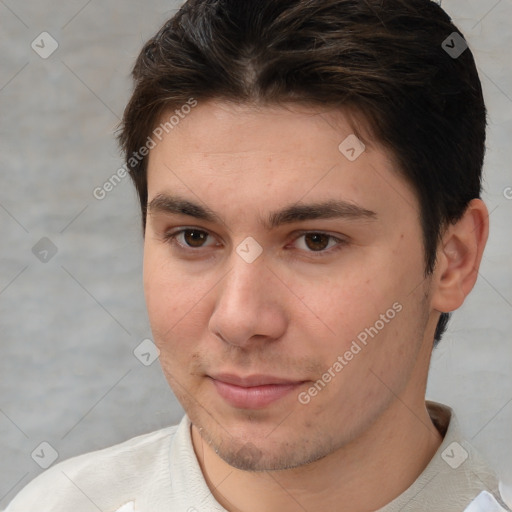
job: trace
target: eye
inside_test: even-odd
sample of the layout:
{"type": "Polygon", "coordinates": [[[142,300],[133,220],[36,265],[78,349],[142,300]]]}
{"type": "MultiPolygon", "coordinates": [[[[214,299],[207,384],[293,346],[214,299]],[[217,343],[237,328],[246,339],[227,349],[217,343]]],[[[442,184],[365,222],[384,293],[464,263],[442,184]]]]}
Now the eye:
{"type": "Polygon", "coordinates": [[[189,248],[194,249],[194,248],[199,249],[206,246],[203,244],[209,235],[206,231],[193,228],[186,228],[171,232],[165,233],[164,240],[172,245],[176,245],[181,248],[185,249],[189,248]]]}
{"type": "Polygon", "coordinates": [[[303,243],[299,243],[298,245],[300,249],[310,253],[318,253],[318,256],[323,256],[341,248],[348,243],[347,241],[322,232],[306,232],[299,235],[295,240],[295,242],[304,239],[303,243]]]}

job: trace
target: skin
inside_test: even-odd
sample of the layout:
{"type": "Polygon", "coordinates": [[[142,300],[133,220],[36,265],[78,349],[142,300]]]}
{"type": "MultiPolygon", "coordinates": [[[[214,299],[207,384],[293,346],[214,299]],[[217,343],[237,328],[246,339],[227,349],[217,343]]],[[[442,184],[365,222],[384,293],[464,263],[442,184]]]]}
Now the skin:
{"type": "Polygon", "coordinates": [[[426,279],[418,200],[409,184],[396,173],[391,154],[368,137],[360,136],[367,148],[355,161],[349,161],[337,147],[354,129],[343,111],[320,112],[306,106],[256,107],[213,101],[200,104],[150,151],[148,166],[148,203],[161,194],[175,194],[213,210],[223,219],[217,223],[149,208],[144,249],[144,285],[149,317],[164,374],[192,422],[191,432],[194,449],[212,495],[229,511],[254,511],[254,503],[267,512],[306,510],[371,511],[386,505],[411,485],[430,461],[443,439],[430,420],[425,404],[425,390],[435,328],[440,314],[458,308],[474,285],[488,231],[487,209],[481,200],[473,200],[461,221],[445,229],[434,274],[426,279]],[[208,375],[220,372],[245,375],[266,374],[305,382],[295,391],[261,409],[234,408],[220,396],[208,375]],[[269,230],[260,222],[273,211],[295,203],[310,203],[340,198],[376,213],[375,218],[341,218],[298,221],[269,230]],[[358,334],[374,324],[397,302],[403,308],[305,405],[298,400],[298,392],[306,392],[348,350],[358,334]],[[250,264],[235,250],[250,235],[264,251],[250,264]],[[203,231],[203,240],[183,233],[172,241],[164,235],[186,227],[203,231]],[[325,233],[336,238],[313,242],[306,233],[325,233]]]}

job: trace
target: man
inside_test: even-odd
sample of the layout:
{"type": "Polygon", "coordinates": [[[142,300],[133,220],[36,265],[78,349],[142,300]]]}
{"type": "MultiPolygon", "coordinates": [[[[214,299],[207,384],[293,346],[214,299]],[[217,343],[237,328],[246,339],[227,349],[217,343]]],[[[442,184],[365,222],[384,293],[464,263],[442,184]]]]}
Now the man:
{"type": "Polygon", "coordinates": [[[474,60],[462,36],[439,6],[427,0],[189,0],[144,47],[134,68],[135,90],[125,112],[120,139],[140,199],[144,233],[144,285],[149,316],[163,371],[186,413],[180,424],[57,465],[30,483],[9,506],[7,512],[46,511],[266,511],[507,511],[495,476],[461,436],[452,410],[424,399],[432,346],[441,340],[450,312],[460,307],[475,284],[488,232],[488,212],[480,197],[486,113],[474,60]]]}

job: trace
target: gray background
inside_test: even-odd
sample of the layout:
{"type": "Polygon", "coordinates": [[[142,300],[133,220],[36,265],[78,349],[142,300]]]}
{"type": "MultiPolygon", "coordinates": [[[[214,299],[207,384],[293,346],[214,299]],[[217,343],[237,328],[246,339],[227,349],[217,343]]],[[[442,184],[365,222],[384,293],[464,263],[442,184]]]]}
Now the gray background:
{"type": "MultiPolygon", "coordinates": [[[[121,0],[24,1],[0,0],[0,346],[0,510],[20,489],[43,470],[30,455],[45,440],[58,451],[59,460],[119,442],[179,421],[183,412],[161,374],[158,363],[145,367],[132,353],[141,341],[151,337],[144,305],[141,272],[142,253],[136,195],[127,177],[100,202],[91,195],[95,187],[101,186],[123,164],[113,134],[131,90],[129,72],[140,47],[176,9],[178,2],[121,0]],[[43,30],[49,32],[60,46],[48,59],[42,59],[30,46],[43,30]],[[44,263],[31,250],[44,236],[51,240],[58,252],[44,263]]],[[[511,234],[512,200],[506,198],[505,189],[512,186],[510,163],[512,159],[512,69],[510,64],[512,0],[444,0],[443,5],[466,36],[477,59],[490,116],[485,174],[485,198],[490,210],[491,233],[477,286],[462,308],[454,316],[447,335],[433,357],[427,397],[454,406],[468,439],[502,475],[505,481],[512,484],[512,353],[510,341],[512,310],[511,234]]]]}

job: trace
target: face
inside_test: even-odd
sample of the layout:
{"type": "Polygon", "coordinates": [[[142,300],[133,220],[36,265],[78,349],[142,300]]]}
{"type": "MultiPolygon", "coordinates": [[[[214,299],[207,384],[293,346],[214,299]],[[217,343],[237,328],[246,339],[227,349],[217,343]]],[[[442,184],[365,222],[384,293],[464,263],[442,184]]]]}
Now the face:
{"type": "Polygon", "coordinates": [[[223,460],[238,468],[254,470],[292,468],[319,459],[359,437],[384,413],[394,397],[408,393],[429,364],[417,357],[424,352],[426,326],[432,322],[428,283],[424,278],[424,257],[418,203],[410,186],[398,175],[386,151],[368,139],[360,156],[357,144],[339,145],[354,132],[342,111],[320,113],[306,108],[253,108],[214,101],[200,104],[150,151],[148,166],[148,212],[144,251],[144,287],[151,326],[165,376],[195,427],[223,460]]]}

